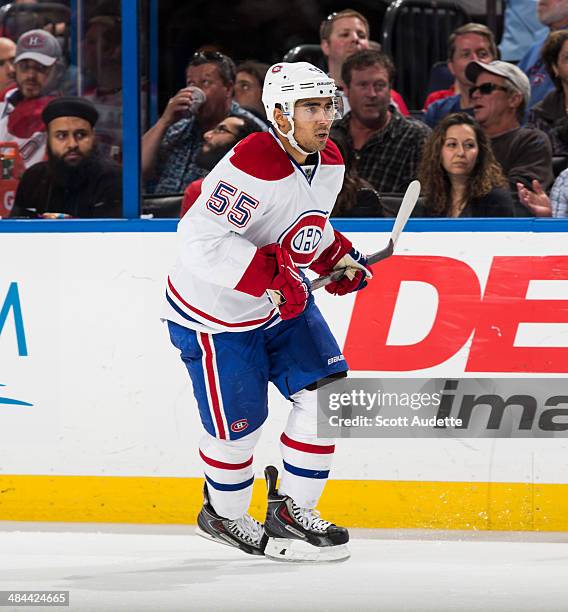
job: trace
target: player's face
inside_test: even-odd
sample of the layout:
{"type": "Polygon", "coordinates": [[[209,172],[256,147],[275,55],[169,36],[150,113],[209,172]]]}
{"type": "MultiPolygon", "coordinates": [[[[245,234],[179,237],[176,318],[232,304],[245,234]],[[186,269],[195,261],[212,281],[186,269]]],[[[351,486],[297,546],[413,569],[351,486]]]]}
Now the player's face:
{"type": "Polygon", "coordinates": [[[469,176],[472,172],[475,166],[479,151],[476,135],[474,129],[469,125],[463,124],[451,126],[446,132],[441,154],[441,162],[443,167],[450,176],[469,176]]]}
{"type": "Polygon", "coordinates": [[[201,148],[206,153],[216,148],[227,145],[237,143],[238,137],[239,129],[243,127],[244,121],[236,117],[228,117],[222,121],[214,128],[206,132],[203,137],[204,138],[204,142],[201,148]]]}
{"type": "Polygon", "coordinates": [[[332,98],[315,98],[300,100],[295,104],[294,113],[294,136],[300,147],[306,151],[311,152],[320,151],[324,149],[328,140],[331,126],[335,115],[335,110],[332,98]]]}
{"type": "Polygon", "coordinates": [[[549,26],[553,25],[556,27],[561,27],[562,23],[568,19],[568,0],[539,0],[537,7],[537,14],[540,21],[545,25],[549,26]]]}
{"type": "Polygon", "coordinates": [[[94,146],[94,130],[88,121],[77,117],[59,117],[50,122],[48,129],[49,149],[54,156],[60,158],[69,166],[77,166],[87,157],[91,154],[94,146]]]}
{"type": "Polygon", "coordinates": [[[244,71],[239,71],[236,75],[234,94],[234,98],[239,105],[254,108],[262,108],[261,96],[262,94],[262,89],[255,77],[244,71]]]}
{"type": "Polygon", "coordinates": [[[564,83],[568,84],[568,40],[563,43],[563,44],[558,55],[557,60],[553,67],[558,78],[564,83]]]}
{"type": "Polygon", "coordinates": [[[342,62],[348,57],[357,51],[368,48],[369,44],[368,34],[364,24],[358,17],[344,17],[334,21],[329,39],[321,42],[322,52],[333,61],[342,62]]]}
{"type": "Polygon", "coordinates": [[[199,108],[198,116],[206,119],[217,116],[226,114],[226,110],[228,102],[232,97],[233,89],[232,85],[226,85],[222,79],[220,74],[218,65],[214,62],[188,67],[186,74],[186,86],[197,86],[205,92],[206,96],[206,102],[199,108]]]}
{"type": "Polygon", "coordinates": [[[494,124],[500,123],[505,115],[515,111],[516,106],[514,98],[505,78],[486,72],[481,72],[476,81],[476,89],[471,96],[474,112],[475,119],[485,128],[494,124]],[[492,84],[488,87],[492,90],[484,93],[484,89],[478,89],[485,84],[492,84]]]}
{"type": "Polygon", "coordinates": [[[354,69],[351,73],[351,82],[347,91],[352,114],[360,121],[365,124],[381,121],[386,113],[390,102],[391,90],[387,70],[379,64],[358,70],[354,69]]]}
{"type": "Polygon", "coordinates": [[[458,82],[468,87],[472,85],[467,79],[465,75],[466,66],[472,61],[477,61],[487,63],[495,59],[491,51],[489,40],[486,37],[476,34],[471,33],[462,35],[456,37],[454,53],[452,59],[448,64],[450,70],[458,82]]]}
{"type": "Polygon", "coordinates": [[[18,87],[24,98],[36,98],[42,95],[45,90],[50,79],[53,73],[54,67],[45,66],[33,60],[26,59],[16,63],[15,71],[16,73],[16,80],[18,87]]]}

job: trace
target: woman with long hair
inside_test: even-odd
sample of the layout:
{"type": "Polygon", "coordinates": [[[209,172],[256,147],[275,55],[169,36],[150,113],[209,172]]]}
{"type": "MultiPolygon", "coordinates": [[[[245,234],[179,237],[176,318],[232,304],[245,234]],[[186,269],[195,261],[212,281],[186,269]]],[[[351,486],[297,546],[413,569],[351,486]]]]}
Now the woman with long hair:
{"type": "Polygon", "coordinates": [[[437,125],[424,147],[418,174],[421,182],[424,199],[422,214],[428,217],[494,217],[515,216],[513,202],[506,178],[495,158],[488,138],[472,117],[465,113],[456,113],[447,116],[437,125]]]}

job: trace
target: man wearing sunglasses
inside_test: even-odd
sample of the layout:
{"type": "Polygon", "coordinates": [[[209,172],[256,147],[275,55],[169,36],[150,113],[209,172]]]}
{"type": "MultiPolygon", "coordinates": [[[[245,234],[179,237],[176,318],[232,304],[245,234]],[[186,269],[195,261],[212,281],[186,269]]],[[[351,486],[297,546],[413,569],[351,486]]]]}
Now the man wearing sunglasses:
{"type": "Polygon", "coordinates": [[[189,183],[206,175],[196,163],[195,157],[203,142],[203,135],[210,130],[231,113],[245,116],[258,123],[260,129],[266,129],[264,123],[233,100],[236,69],[232,59],[216,51],[201,51],[195,53],[186,68],[186,86],[170,99],[163,113],[154,126],[147,131],[142,140],[142,169],[144,178],[155,182],[154,193],[181,193],[189,183]]]}
{"type": "Polygon", "coordinates": [[[455,81],[451,89],[434,91],[428,96],[424,107],[426,111],[424,121],[433,129],[446,115],[456,112],[466,112],[473,115],[472,105],[469,94],[469,88],[473,85],[468,80],[465,74],[466,67],[472,61],[479,61],[485,63],[495,60],[498,56],[497,48],[493,33],[487,26],[476,23],[467,23],[454,30],[448,39],[448,56],[447,65],[449,70],[454,77],[455,81]]]}
{"type": "MultiPolygon", "coordinates": [[[[529,102],[531,89],[527,76],[516,66],[507,62],[497,60],[486,64],[477,61],[471,62],[466,69],[466,77],[475,84],[470,90],[475,118],[489,137],[496,157],[509,181],[514,200],[517,193],[516,183],[521,183],[529,188],[535,178],[548,190],[553,181],[551,145],[547,137],[541,130],[521,126],[526,108],[529,102]]],[[[527,212],[525,208],[519,205],[517,209],[519,215],[526,216],[527,212]]]]}

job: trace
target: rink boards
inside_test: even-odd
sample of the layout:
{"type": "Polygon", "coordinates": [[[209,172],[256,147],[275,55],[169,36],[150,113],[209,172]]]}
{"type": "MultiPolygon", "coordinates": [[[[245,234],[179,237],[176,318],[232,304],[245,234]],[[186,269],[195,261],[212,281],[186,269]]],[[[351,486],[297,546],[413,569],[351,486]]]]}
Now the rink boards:
{"type": "MultiPolygon", "coordinates": [[[[109,232],[76,231],[0,233],[0,466],[0,520],[47,520],[176,523],[193,522],[201,501],[201,470],[196,449],[201,430],[186,373],[159,319],[165,275],[175,256],[176,240],[172,231],[121,231],[118,221],[109,232]]],[[[396,255],[376,268],[376,280],[361,294],[337,299],[320,290],[316,299],[335,333],[356,376],[422,377],[565,376],[568,369],[568,243],[565,232],[417,232],[403,234],[396,255]]],[[[320,506],[345,525],[368,527],[423,527],[469,529],[568,530],[568,444],[562,439],[472,439],[445,440],[411,439],[351,439],[338,441],[333,475],[320,506]]],[[[279,461],[278,438],[288,411],[287,403],[271,390],[271,413],[255,455],[256,476],[261,477],[263,465],[279,461]]],[[[370,253],[385,245],[387,233],[347,232],[359,248],[370,253]]],[[[258,515],[262,514],[262,483],[256,483],[254,502],[258,515]]]]}

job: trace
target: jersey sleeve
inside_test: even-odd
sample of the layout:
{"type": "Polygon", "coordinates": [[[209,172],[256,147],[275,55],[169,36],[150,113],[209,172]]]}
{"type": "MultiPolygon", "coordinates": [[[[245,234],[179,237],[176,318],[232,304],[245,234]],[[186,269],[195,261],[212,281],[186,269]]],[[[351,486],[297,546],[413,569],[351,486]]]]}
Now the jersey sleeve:
{"type": "Polygon", "coordinates": [[[235,169],[226,157],[203,182],[200,194],[193,205],[179,223],[178,234],[181,241],[181,258],[184,265],[191,273],[205,281],[225,287],[238,289],[255,296],[261,295],[273,277],[274,268],[271,263],[247,237],[257,223],[262,223],[263,203],[267,194],[262,193],[262,183],[235,169]]]}

